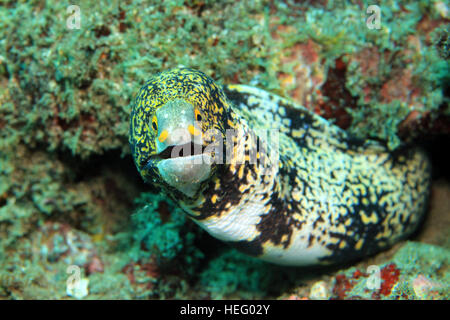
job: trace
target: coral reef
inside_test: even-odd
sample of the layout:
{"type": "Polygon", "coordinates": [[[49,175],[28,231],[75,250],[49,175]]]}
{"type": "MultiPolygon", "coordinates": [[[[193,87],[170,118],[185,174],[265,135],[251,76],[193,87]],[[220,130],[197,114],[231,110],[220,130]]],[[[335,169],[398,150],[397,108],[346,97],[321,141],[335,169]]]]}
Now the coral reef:
{"type": "Polygon", "coordinates": [[[382,254],[372,259],[380,266],[383,280],[380,291],[374,295],[364,290],[369,260],[346,270],[301,271],[272,266],[243,256],[212,240],[155,190],[141,182],[133,165],[128,144],[129,113],[137,90],[152,73],[180,65],[200,69],[220,82],[250,84],[291,98],[360,137],[372,137],[385,141],[393,148],[404,142],[428,142],[431,137],[444,137],[436,149],[444,149],[450,133],[450,111],[448,107],[449,62],[448,45],[449,13],[446,1],[382,1],[380,30],[366,28],[368,1],[324,1],[299,3],[295,1],[169,1],[148,3],[143,1],[113,1],[108,7],[97,1],[80,1],[81,25],[80,30],[67,28],[69,1],[7,1],[0,3],[0,299],[51,299],[74,298],[67,295],[68,265],[80,266],[81,278],[88,279],[87,299],[180,298],[313,298],[448,299],[448,269],[449,227],[448,178],[442,168],[449,165],[444,158],[436,169],[440,181],[433,190],[432,209],[423,229],[414,241],[394,247],[387,256],[382,254]]]}

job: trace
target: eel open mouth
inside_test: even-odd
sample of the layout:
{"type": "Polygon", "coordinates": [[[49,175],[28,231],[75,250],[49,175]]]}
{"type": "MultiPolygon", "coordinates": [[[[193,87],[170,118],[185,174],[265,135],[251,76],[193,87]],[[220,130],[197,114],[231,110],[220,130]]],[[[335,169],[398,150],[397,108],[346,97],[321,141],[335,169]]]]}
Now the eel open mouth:
{"type": "Polygon", "coordinates": [[[201,145],[190,142],[189,143],[178,145],[168,147],[158,154],[151,156],[148,163],[157,168],[163,180],[168,184],[188,196],[193,198],[201,183],[210,176],[212,159],[211,155],[204,152],[205,148],[201,145]]]}
{"type": "Polygon", "coordinates": [[[151,156],[149,160],[157,162],[164,160],[172,159],[182,157],[190,157],[204,154],[205,146],[191,142],[179,145],[175,145],[169,146],[159,153],[151,156]]]}

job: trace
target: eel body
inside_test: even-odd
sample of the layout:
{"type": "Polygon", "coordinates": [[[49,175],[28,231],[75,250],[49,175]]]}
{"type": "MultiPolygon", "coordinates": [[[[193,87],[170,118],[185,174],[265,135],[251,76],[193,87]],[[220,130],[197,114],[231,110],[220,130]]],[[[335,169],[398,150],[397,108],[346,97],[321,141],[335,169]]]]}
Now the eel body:
{"type": "Polygon", "coordinates": [[[348,262],[373,254],[388,247],[411,234],[418,226],[427,208],[430,185],[430,163],[425,153],[417,147],[404,147],[391,151],[378,141],[355,139],[341,129],[305,108],[278,96],[256,88],[240,85],[220,86],[202,72],[185,68],[178,68],[154,75],[139,91],[131,116],[130,144],[136,167],[144,180],[159,186],[198,224],[215,237],[229,243],[247,254],[278,264],[287,265],[310,265],[348,262]]]}

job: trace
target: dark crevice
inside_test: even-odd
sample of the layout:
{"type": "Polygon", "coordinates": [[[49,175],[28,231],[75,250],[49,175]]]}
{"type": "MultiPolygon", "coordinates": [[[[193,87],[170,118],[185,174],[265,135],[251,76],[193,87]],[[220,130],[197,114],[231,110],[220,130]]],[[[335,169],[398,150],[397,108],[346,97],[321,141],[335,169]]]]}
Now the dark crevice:
{"type": "Polygon", "coordinates": [[[450,153],[447,151],[450,150],[450,135],[442,135],[438,136],[431,140],[420,144],[427,151],[430,157],[432,164],[432,173],[433,179],[445,179],[450,182],[450,165],[449,167],[450,159],[450,153]]]}
{"type": "Polygon", "coordinates": [[[83,159],[78,156],[74,156],[70,151],[61,151],[57,152],[58,159],[66,165],[70,170],[71,175],[69,182],[75,183],[88,180],[102,175],[104,169],[109,169],[128,178],[130,183],[141,189],[149,189],[147,187],[140,177],[137,171],[132,158],[131,155],[121,156],[121,150],[111,150],[99,155],[93,155],[86,159],[83,159]]]}

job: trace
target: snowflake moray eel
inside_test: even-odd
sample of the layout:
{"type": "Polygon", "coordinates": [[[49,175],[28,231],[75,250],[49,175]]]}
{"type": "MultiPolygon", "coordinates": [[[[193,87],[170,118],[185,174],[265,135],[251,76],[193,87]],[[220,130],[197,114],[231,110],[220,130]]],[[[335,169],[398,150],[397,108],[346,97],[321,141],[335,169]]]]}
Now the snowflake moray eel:
{"type": "Polygon", "coordinates": [[[131,115],[129,142],[135,164],[144,181],[158,186],[182,208],[199,225],[215,237],[228,243],[248,254],[276,264],[297,266],[348,262],[376,253],[407,237],[417,228],[427,208],[430,186],[431,167],[427,156],[420,148],[409,146],[390,151],[382,142],[356,139],[343,130],[305,108],[278,96],[256,88],[242,85],[219,85],[202,72],[186,68],[177,68],[154,75],[138,92],[131,115]]]}

